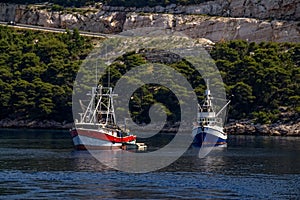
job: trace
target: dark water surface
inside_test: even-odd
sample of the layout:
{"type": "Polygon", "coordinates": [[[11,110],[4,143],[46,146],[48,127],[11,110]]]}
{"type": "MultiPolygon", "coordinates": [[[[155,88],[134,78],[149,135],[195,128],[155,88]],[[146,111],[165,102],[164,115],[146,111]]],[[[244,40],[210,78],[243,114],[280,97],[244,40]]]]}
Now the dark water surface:
{"type": "Polygon", "coordinates": [[[0,199],[134,199],[270,199],[300,199],[300,138],[276,137],[230,136],[228,148],[216,149],[206,157],[199,160],[196,155],[187,153],[170,166],[155,172],[140,174],[131,174],[110,169],[102,165],[86,151],[74,151],[68,131],[30,130],[17,130],[1,129],[0,134],[0,199]]]}

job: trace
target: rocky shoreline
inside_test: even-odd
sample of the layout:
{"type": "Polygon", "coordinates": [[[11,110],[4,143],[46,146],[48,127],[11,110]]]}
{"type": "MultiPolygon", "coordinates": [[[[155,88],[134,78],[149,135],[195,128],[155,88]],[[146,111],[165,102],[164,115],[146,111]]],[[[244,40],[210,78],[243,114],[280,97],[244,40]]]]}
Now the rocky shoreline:
{"type": "MultiPolygon", "coordinates": [[[[236,121],[229,123],[225,126],[225,131],[230,135],[252,135],[275,136],[300,136],[300,118],[296,121],[292,121],[288,123],[258,124],[254,124],[251,120],[242,120],[236,121]]],[[[15,128],[38,129],[70,129],[73,127],[73,123],[63,122],[59,122],[52,120],[18,120],[4,119],[0,121],[0,128],[15,128]]],[[[168,128],[167,133],[174,129],[168,128]]]]}
{"type": "Polygon", "coordinates": [[[239,121],[230,123],[225,126],[225,130],[228,134],[235,135],[254,135],[275,136],[300,136],[300,120],[297,121],[299,122],[292,122],[284,124],[277,123],[269,124],[255,124],[250,121],[239,121]]]}
{"type": "Polygon", "coordinates": [[[36,129],[71,129],[73,125],[73,123],[63,122],[59,122],[52,120],[21,120],[4,119],[0,120],[0,128],[17,128],[36,129]]]}
{"type": "Polygon", "coordinates": [[[275,123],[265,124],[255,123],[255,120],[233,120],[225,126],[225,130],[228,134],[237,135],[257,135],[280,136],[300,136],[300,115],[295,111],[289,111],[285,109],[281,108],[282,112],[278,115],[278,119],[275,123]]]}

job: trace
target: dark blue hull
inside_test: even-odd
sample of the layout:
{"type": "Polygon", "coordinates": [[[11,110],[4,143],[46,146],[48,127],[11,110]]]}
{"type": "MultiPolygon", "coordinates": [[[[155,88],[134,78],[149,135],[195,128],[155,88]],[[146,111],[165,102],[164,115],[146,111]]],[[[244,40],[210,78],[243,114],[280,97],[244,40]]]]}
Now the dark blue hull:
{"type": "Polygon", "coordinates": [[[222,138],[218,137],[208,134],[205,132],[201,132],[196,135],[195,136],[192,145],[196,147],[209,146],[219,146],[223,145],[227,143],[227,140],[222,138]]]}

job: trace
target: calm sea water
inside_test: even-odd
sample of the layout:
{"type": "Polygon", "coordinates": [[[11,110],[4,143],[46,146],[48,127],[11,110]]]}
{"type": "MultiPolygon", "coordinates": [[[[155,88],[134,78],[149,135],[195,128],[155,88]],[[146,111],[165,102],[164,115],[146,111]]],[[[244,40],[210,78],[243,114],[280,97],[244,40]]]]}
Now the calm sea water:
{"type": "Polygon", "coordinates": [[[69,133],[65,131],[33,130],[15,130],[1,129],[0,134],[0,199],[138,199],[274,199],[300,199],[300,138],[276,137],[231,136],[227,148],[217,149],[212,152],[206,157],[201,159],[194,155],[187,153],[170,166],[155,172],[140,174],[131,174],[110,169],[104,166],[95,159],[86,151],[74,151],[69,133]]]}

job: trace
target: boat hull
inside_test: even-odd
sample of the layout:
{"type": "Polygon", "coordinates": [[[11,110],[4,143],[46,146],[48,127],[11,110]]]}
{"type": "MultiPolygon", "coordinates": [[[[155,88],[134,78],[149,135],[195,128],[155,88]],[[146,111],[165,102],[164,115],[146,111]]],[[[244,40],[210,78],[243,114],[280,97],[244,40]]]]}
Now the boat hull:
{"type": "Polygon", "coordinates": [[[72,129],[71,132],[72,138],[74,145],[77,150],[87,150],[85,149],[94,150],[101,150],[120,149],[125,148],[126,143],[127,144],[135,144],[136,137],[132,135],[127,136],[123,137],[118,137],[110,135],[107,134],[100,130],[82,129],[72,129]]]}
{"type": "Polygon", "coordinates": [[[226,146],[227,142],[227,133],[226,135],[223,131],[213,127],[200,127],[200,126],[193,129],[193,138],[194,136],[193,142],[193,146],[201,147],[204,146],[226,146]]]}

